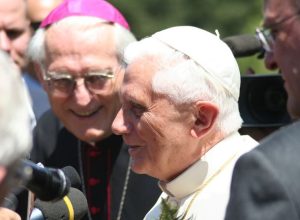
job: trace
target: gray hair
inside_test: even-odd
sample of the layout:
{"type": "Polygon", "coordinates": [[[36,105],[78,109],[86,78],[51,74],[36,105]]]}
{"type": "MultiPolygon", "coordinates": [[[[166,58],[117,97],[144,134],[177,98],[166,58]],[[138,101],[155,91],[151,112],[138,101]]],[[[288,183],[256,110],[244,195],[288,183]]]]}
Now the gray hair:
{"type": "Polygon", "coordinates": [[[131,44],[126,48],[124,56],[124,62],[128,65],[138,58],[145,57],[151,57],[154,61],[157,68],[157,71],[152,80],[152,88],[155,93],[167,95],[166,96],[176,104],[193,103],[200,100],[210,101],[217,105],[220,111],[217,120],[217,128],[225,135],[227,135],[238,130],[241,126],[242,120],[239,112],[238,103],[232,95],[220,84],[213,79],[209,74],[204,74],[205,70],[200,66],[184,54],[169,47],[154,38],[150,37],[131,44]]]}
{"type": "MultiPolygon", "coordinates": [[[[75,28],[83,28],[92,26],[101,23],[105,23],[114,26],[115,39],[117,51],[116,55],[120,63],[121,63],[123,55],[124,49],[129,43],[136,41],[136,39],[132,33],[128,30],[122,26],[116,23],[110,23],[106,21],[99,18],[86,16],[71,16],[63,19],[51,25],[62,25],[75,26],[75,28]]],[[[30,60],[38,64],[43,68],[45,68],[46,53],[45,52],[45,40],[47,29],[43,28],[39,28],[35,33],[30,42],[27,52],[27,54],[30,60]]],[[[95,30],[98,28],[95,26],[95,30]]]]}
{"type": "Polygon", "coordinates": [[[17,160],[28,154],[31,147],[31,126],[30,119],[26,102],[28,99],[26,89],[16,66],[4,51],[0,51],[0,95],[1,93],[0,105],[0,164],[4,166],[8,167],[17,160]]]}

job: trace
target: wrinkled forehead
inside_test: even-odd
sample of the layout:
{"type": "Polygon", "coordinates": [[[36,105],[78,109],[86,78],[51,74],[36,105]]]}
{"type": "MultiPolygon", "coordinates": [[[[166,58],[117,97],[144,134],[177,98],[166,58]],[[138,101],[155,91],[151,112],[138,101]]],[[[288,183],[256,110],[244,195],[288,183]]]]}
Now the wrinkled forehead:
{"type": "Polygon", "coordinates": [[[149,94],[151,92],[152,80],[154,76],[157,72],[157,67],[156,69],[155,60],[151,58],[153,57],[145,56],[147,57],[143,57],[136,59],[127,66],[125,70],[125,73],[122,85],[122,93],[128,93],[132,92],[137,93],[135,92],[139,91],[139,93],[145,93],[149,94]]]}
{"type": "Polygon", "coordinates": [[[138,83],[151,84],[152,79],[155,74],[159,71],[159,69],[156,56],[149,55],[145,55],[134,59],[128,64],[125,70],[124,83],[138,83]]]}
{"type": "Polygon", "coordinates": [[[77,24],[73,22],[61,22],[56,24],[49,27],[46,32],[45,44],[47,52],[56,50],[56,51],[60,52],[72,53],[72,51],[83,53],[84,52],[89,53],[90,50],[94,52],[102,53],[117,56],[116,52],[117,48],[115,36],[113,26],[102,22],[95,22],[90,24],[86,23],[82,24],[77,24]]]}
{"type": "Polygon", "coordinates": [[[105,27],[95,28],[98,30],[92,30],[83,28],[76,29],[67,27],[63,28],[59,28],[59,26],[53,26],[47,30],[45,46],[46,58],[46,67],[50,70],[67,70],[71,72],[84,72],[93,69],[97,70],[102,69],[109,69],[114,70],[120,67],[115,40],[113,36],[113,32],[109,28],[105,27]],[[66,33],[68,33],[68,37],[66,37],[66,33]]]}

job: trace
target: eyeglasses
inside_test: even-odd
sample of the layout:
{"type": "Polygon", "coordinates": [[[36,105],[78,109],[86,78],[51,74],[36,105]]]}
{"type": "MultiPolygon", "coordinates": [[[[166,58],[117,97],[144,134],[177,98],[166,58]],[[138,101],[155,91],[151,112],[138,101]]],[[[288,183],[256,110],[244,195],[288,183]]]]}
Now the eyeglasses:
{"type": "Polygon", "coordinates": [[[272,52],[273,45],[274,43],[274,39],[271,33],[271,31],[270,29],[258,28],[256,30],[256,35],[260,42],[263,48],[266,52],[272,52]]]}
{"type": "Polygon", "coordinates": [[[83,79],[84,84],[87,89],[92,93],[95,94],[99,93],[104,90],[109,86],[110,82],[110,81],[114,76],[113,72],[111,71],[107,71],[109,72],[92,72],[88,73],[83,76],[79,77],[75,77],[69,74],[63,73],[51,72],[47,72],[44,79],[47,81],[49,88],[53,95],[61,97],[68,97],[74,90],[79,80],[79,79],[83,79]]]}
{"type": "Polygon", "coordinates": [[[271,26],[267,28],[261,27],[263,28],[257,28],[256,31],[256,35],[260,41],[263,47],[266,52],[272,52],[273,50],[274,42],[276,38],[276,34],[278,31],[281,25],[290,20],[299,16],[300,12],[293,14],[285,18],[278,22],[271,25],[271,26]]]}

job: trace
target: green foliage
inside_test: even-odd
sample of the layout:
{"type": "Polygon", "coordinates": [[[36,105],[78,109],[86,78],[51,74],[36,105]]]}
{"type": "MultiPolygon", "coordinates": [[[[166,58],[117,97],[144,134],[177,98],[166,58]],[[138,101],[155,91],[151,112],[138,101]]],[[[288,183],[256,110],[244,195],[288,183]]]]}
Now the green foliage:
{"type": "MultiPolygon", "coordinates": [[[[255,34],[255,28],[260,25],[262,17],[262,6],[263,0],[254,1],[236,0],[151,0],[108,0],[113,4],[120,9],[127,19],[131,27],[131,29],[138,39],[148,36],[158,31],[172,26],[185,25],[190,25],[199,27],[207,30],[214,33],[217,28],[222,38],[233,35],[246,34],[255,34]]],[[[266,73],[262,60],[260,60],[255,57],[243,58],[238,60],[240,67],[242,73],[246,72],[248,68],[250,68],[259,73],[266,73]]]]}
{"type": "Polygon", "coordinates": [[[161,214],[159,220],[184,220],[179,217],[180,218],[175,217],[177,216],[178,208],[174,206],[169,205],[167,201],[164,199],[162,199],[161,206],[161,214]]]}

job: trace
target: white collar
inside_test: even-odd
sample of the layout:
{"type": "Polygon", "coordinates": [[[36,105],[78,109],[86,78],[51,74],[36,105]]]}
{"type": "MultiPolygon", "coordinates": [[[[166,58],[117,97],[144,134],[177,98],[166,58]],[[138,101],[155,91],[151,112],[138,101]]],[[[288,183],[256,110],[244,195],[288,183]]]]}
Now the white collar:
{"type": "Polygon", "coordinates": [[[171,181],[166,183],[161,181],[159,183],[160,188],[168,195],[175,198],[180,199],[196,191],[209,179],[229,160],[236,155],[238,151],[241,146],[236,142],[240,142],[241,136],[237,131],[222,140],[213,147],[199,160],[190,166],[190,167],[177,177],[171,181]]]}

